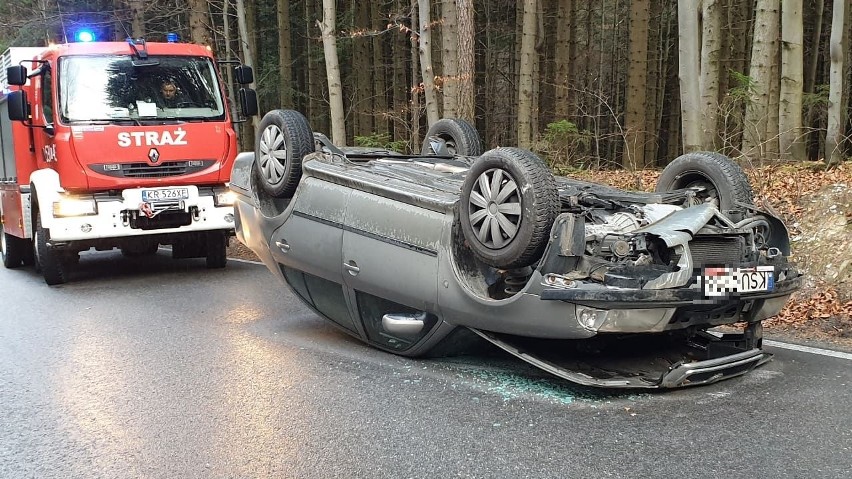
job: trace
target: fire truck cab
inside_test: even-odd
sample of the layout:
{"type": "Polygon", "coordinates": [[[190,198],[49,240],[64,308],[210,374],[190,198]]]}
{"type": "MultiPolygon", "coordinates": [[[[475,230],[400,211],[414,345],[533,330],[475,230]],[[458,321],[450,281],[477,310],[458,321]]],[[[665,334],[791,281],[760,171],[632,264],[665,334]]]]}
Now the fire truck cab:
{"type": "MultiPolygon", "coordinates": [[[[229,106],[217,64],[207,47],[192,44],[130,40],[123,42],[72,43],[41,48],[11,48],[1,56],[4,68],[0,73],[0,219],[3,263],[8,269],[35,263],[49,285],[66,282],[68,268],[78,260],[81,250],[120,248],[125,255],[154,254],[160,245],[170,245],[175,258],[205,257],[208,268],[225,267],[227,243],[234,230],[232,198],[226,187],[237,150],[237,139],[229,106]]],[[[257,114],[256,92],[244,86],[254,81],[250,67],[235,67],[242,116],[257,114]]]]}

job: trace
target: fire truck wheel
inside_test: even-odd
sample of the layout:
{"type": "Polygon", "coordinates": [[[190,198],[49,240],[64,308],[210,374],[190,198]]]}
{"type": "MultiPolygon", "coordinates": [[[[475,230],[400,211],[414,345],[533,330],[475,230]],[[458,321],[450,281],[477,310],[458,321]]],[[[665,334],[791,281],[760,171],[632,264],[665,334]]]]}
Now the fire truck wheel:
{"type": "Polygon", "coordinates": [[[266,193],[275,198],[290,198],[295,191],[301,177],[301,166],[303,157],[315,149],[312,131],[307,119],[298,111],[276,109],[267,113],[260,122],[256,143],[254,167],[261,181],[261,186],[266,193]]]}
{"type": "Polygon", "coordinates": [[[35,264],[35,258],[34,245],[32,239],[25,239],[21,241],[25,244],[24,245],[25,251],[23,257],[23,262],[24,266],[31,266],[35,264]]]}
{"type": "Polygon", "coordinates": [[[40,268],[45,281],[49,285],[56,285],[66,283],[66,265],[59,253],[48,247],[47,240],[49,235],[48,230],[42,227],[40,215],[36,215],[35,248],[36,260],[40,268]]]}
{"type": "Polygon", "coordinates": [[[206,264],[207,268],[225,268],[227,261],[227,248],[229,240],[228,236],[224,233],[218,232],[211,232],[207,234],[207,245],[206,264]]]}
{"type": "Polygon", "coordinates": [[[0,224],[0,256],[2,256],[3,263],[6,268],[17,268],[23,263],[26,255],[26,251],[27,241],[11,235],[7,233],[3,230],[2,224],[0,224]]]}

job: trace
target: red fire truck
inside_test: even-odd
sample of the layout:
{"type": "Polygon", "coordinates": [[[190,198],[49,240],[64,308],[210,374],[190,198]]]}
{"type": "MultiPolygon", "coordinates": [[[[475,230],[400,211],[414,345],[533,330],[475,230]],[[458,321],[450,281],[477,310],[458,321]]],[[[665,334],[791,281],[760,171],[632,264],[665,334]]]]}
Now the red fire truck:
{"type": "MultiPolygon", "coordinates": [[[[206,46],[171,42],[157,43],[130,39],[126,42],[72,43],[41,48],[10,48],[0,59],[5,69],[0,69],[0,175],[2,259],[7,269],[35,263],[49,285],[65,283],[69,267],[77,262],[81,250],[120,248],[125,255],[154,254],[160,245],[171,245],[174,258],[205,257],[208,268],[225,267],[227,245],[234,228],[232,201],[226,187],[237,150],[236,134],[217,63],[206,46]]],[[[250,67],[234,67],[235,79],[240,84],[239,99],[243,117],[257,114],[256,92],[244,86],[253,81],[250,67]]]]}

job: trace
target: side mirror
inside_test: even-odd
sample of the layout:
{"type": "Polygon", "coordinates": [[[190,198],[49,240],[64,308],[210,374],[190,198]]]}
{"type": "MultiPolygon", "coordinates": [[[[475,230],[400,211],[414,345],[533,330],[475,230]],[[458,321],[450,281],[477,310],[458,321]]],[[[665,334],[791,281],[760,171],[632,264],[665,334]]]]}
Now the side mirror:
{"type": "Polygon", "coordinates": [[[7,67],[7,80],[10,85],[14,85],[21,86],[26,84],[27,80],[28,73],[27,68],[21,65],[16,65],[14,66],[7,67]]]}
{"type": "Polygon", "coordinates": [[[11,91],[7,96],[8,110],[8,116],[11,121],[29,121],[29,106],[27,100],[26,91],[11,91]]]}
{"type": "Polygon", "coordinates": [[[247,117],[258,115],[258,105],[256,91],[249,88],[241,88],[239,91],[239,101],[243,115],[247,117]]]}
{"type": "Polygon", "coordinates": [[[251,67],[243,65],[241,65],[234,68],[236,82],[242,85],[250,84],[254,82],[253,71],[251,67]]]}

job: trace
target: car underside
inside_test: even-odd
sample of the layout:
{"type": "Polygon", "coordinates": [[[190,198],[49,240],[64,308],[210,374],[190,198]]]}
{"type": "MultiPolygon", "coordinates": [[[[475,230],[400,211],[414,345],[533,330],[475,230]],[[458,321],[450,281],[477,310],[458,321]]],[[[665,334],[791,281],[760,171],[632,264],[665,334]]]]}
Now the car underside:
{"type": "Polygon", "coordinates": [[[762,321],[777,314],[801,282],[801,276],[789,262],[789,237],[780,218],[755,206],[748,181],[739,166],[720,154],[705,152],[682,155],[664,171],[656,192],[634,192],[552,175],[543,161],[527,150],[500,147],[482,153],[475,129],[462,120],[442,120],[431,127],[420,154],[406,155],[380,149],[337,147],[322,134],[312,132],[303,116],[290,110],[275,110],[265,115],[255,153],[240,155],[233,170],[231,188],[241,199],[236,202],[237,236],[314,311],[372,346],[407,356],[459,352],[470,337],[483,339],[553,374],[583,385],[628,388],[667,388],[708,383],[747,372],[771,358],[762,348],[762,321]],[[729,328],[724,334],[712,330],[721,325],[729,328]]]}

